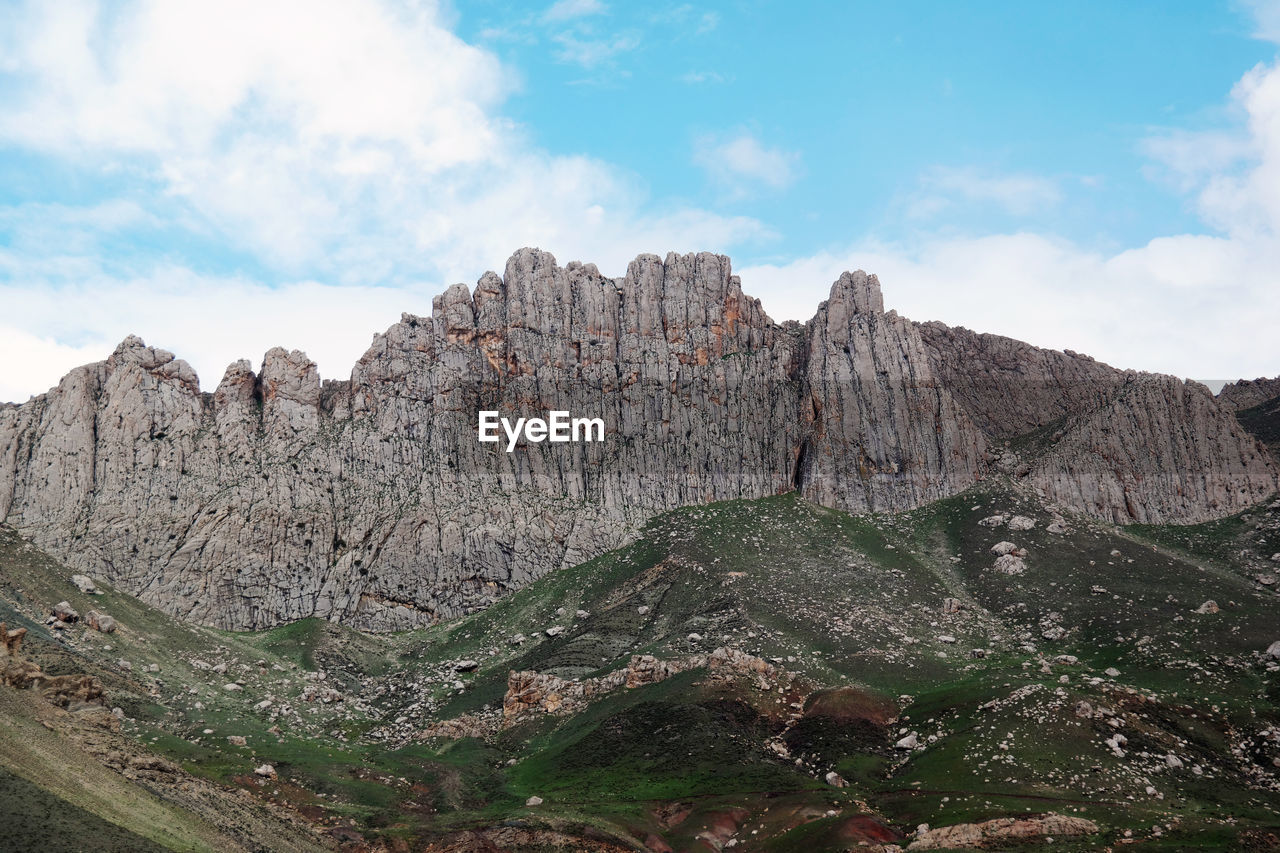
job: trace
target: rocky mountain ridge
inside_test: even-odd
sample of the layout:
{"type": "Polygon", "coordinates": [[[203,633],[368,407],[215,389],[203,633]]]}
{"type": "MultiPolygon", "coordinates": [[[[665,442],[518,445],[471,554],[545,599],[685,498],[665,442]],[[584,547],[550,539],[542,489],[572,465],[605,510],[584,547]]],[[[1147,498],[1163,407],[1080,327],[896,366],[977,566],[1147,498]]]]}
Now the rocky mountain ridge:
{"type": "Polygon", "coordinates": [[[1090,359],[933,323],[917,324],[884,309],[878,279],[860,272],[842,275],[808,324],[776,323],[743,290],[726,257],[711,254],[639,256],[617,280],[576,261],[561,268],[548,253],[525,248],[471,289],[457,284],[435,299],[430,317],[407,315],[376,339],[345,381],[324,382],[303,352],[271,349],[256,375],[247,361],[232,363],[213,394],[203,393],[189,364],[130,337],[105,361],[75,369],[47,394],[0,410],[0,517],[77,570],[99,575],[174,615],[227,629],[254,628],[316,615],[378,630],[409,628],[480,607],[548,572],[616,547],[653,513],[683,505],[796,491],[813,502],[856,512],[905,510],[962,491],[990,473],[1006,473],[1069,509],[1118,522],[1192,522],[1229,515],[1276,491],[1275,463],[1225,408],[1200,384],[1113,369],[1090,359]],[[560,409],[606,421],[604,444],[520,444],[514,452],[476,441],[476,414],[482,408],[527,415],[560,409]]]}

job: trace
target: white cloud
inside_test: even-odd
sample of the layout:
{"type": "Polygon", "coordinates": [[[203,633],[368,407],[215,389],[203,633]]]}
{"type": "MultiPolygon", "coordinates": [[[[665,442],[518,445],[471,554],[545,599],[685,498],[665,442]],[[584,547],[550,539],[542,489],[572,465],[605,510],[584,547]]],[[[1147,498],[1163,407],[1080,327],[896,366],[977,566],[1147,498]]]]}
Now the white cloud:
{"type": "MultiPolygon", "coordinates": [[[[529,242],[566,254],[588,248],[616,258],[615,240],[630,232],[661,234],[692,226],[690,238],[718,248],[761,232],[759,224],[691,208],[674,209],[665,217],[640,213],[649,203],[642,183],[603,162],[542,152],[498,112],[513,76],[492,56],[447,31],[434,4],[391,5],[377,0],[289,0],[265,5],[245,0],[213,5],[179,0],[138,0],[115,8],[80,0],[54,4],[33,2],[18,10],[9,28],[11,69],[0,91],[0,140],[91,168],[124,169],[141,176],[155,204],[179,205],[177,215],[190,227],[256,257],[286,277],[320,276],[341,283],[379,283],[407,278],[473,276],[476,270],[501,264],[512,249],[529,242]],[[500,206],[517,197],[521,208],[500,206]]],[[[606,45],[582,47],[578,59],[589,64],[631,44],[625,36],[606,45]]]]}
{"type": "Polygon", "coordinates": [[[607,7],[598,0],[558,0],[544,12],[542,18],[544,22],[555,22],[602,14],[607,11],[607,7]]]}
{"type": "Polygon", "coordinates": [[[1280,311],[1280,243],[1247,243],[1197,234],[1160,238],[1144,246],[1108,255],[1043,235],[1024,233],[971,238],[930,238],[911,244],[862,243],[840,252],[823,253],[788,264],[740,269],[744,289],[760,298],[771,315],[782,319],[807,319],[842,270],[860,268],[879,274],[887,306],[915,320],[939,320],[1059,349],[1073,348],[1120,367],[1167,372],[1191,378],[1232,378],[1280,373],[1280,342],[1272,329],[1280,311]]]}
{"type": "Polygon", "coordinates": [[[728,137],[705,135],[695,140],[693,161],[709,173],[716,182],[738,194],[744,194],[754,188],[761,186],[777,190],[789,186],[795,179],[799,155],[779,148],[771,148],[764,145],[751,133],[743,131],[728,137]]]}
{"type": "Polygon", "coordinates": [[[908,215],[917,219],[931,218],[947,210],[959,207],[971,209],[980,204],[993,205],[1008,213],[1023,216],[1056,206],[1062,198],[1057,181],[1043,176],[1026,174],[991,174],[972,168],[935,167],[921,176],[917,190],[908,197],[905,207],[908,215]]]}
{"type": "Polygon", "coordinates": [[[689,71],[680,76],[680,81],[689,85],[708,84],[720,84],[731,82],[732,76],[713,71],[689,71]]]}
{"type": "Polygon", "coordinates": [[[18,102],[6,108],[0,127],[5,138],[45,150],[60,149],[76,154],[118,150],[160,154],[212,149],[227,131],[238,141],[252,128],[271,130],[294,145],[338,147],[395,142],[422,168],[436,169],[480,159],[493,149],[497,129],[485,111],[503,95],[506,80],[495,58],[462,42],[441,26],[431,6],[401,12],[373,0],[288,0],[267,4],[238,0],[215,4],[169,0],[131,3],[111,11],[95,2],[29,3],[17,21],[14,61],[27,83],[18,102]]]}
{"type": "MultiPolygon", "coordinates": [[[[1099,252],[1048,235],[1024,233],[966,237],[924,236],[910,243],[885,244],[866,241],[784,264],[741,270],[744,285],[782,318],[806,319],[841,270],[859,267],[879,274],[888,305],[917,320],[937,319],[1057,348],[1074,348],[1116,365],[1212,380],[1280,374],[1280,337],[1274,329],[1280,314],[1280,64],[1251,69],[1233,90],[1233,102],[1246,120],[1240,132],[1163,133],[1145,146],[1177,179],[1215,233],[1169,235],[1118,252],[1099,252]]],[[[1045,189],[1026,190],[988,192],[993,197],[1035,197],[1045,189]]]]}
{"type": "Polygon", "coordinates": [[[57,384],[61,377],[77,366],[101,359],[110,349],[96,341],[78,346],[62,343],[51,337],[39,337],[21,329],[0,324],[0,364],[22,364],[22,372],[0,369],[0,402],[23,402],[31,395],[57,384]]]}
{"type": "Polygon", "coordinates": [[[11,308],[0,328],[0,400],[20,400],[51,387],[72,367],[105,358],[127,334],[138,334],[151,345],[167,348],[196,367],[204,390],[213,390],[227,365],[242,356],[259,365],[262,354],[273,345],[303,349],[317,362],[324,378],[347,378],[356,359],[368,348],[372,335],[394,323],[403,311],[429,315],[432,297],[441,291],[436,283],[391,288],[328,286],[313,282],[297,282],[272,289],[247,279],[201,276],[179,267],[161,267],[136,278],[89,277],[81,283],[34,287],[0,284],[0,302],[11,308]]]}
{"type": "Polygon", "coordinates": [[[590,35],[576,31],[564,31],[551,37],[559,46],[556,56],[557,60],[563,63],[575,64],[587,69],[591,69],[613,60],[616,56],[636,49],[640,44],[640,37],[633,33],[624,33],[602,37],[590,35]]]}
{"type": "Polygon", "coordinates": [[[720,22],[720,16],[717,12],[700,10],[688,3],[670,7],[657,9],[651,12],[650,19],[653,23],[666,27],[671,35],[687,34],[700,35],[716,30],[720,22]]]}
{"type": "Polygon", "coordinates": [[[1266,41],[1280,43],[1280,3],[1275,0],[1239,0],[1239,4],[1253,16],[1255,24],[1254,37],[1266,41]]]}

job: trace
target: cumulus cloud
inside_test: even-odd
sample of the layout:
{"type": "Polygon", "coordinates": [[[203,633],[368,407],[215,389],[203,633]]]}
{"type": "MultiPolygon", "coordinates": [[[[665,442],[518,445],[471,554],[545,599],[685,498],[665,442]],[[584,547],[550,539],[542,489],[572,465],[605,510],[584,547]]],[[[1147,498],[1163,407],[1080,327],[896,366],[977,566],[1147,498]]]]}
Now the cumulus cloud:
{"type": "Polygon", "coordinates": [[[921,176],[917,190],[907,199],[906,210],[911,217],[920,219],[929,218],[958,207],[971,209],[978,205],[990,204],[1010,214],[1023,216],[1055,206],[1061,199],[1061,189],[1054,179],[1032,174],[992,174],[973,168],[934,167],[921,176]]]}
{"type": "Polygon", "coordinates": [[[808,319],[842,270],[860,268],[879,274],[887,306],[915,320],[938,320],[1054,348],[1078,350],[1120,367],[1166,372],[1192,378],[1224,379],[1280,373],[1280,347],[1272,328],[1280,312],[1280,289],[1275,270],[1280,269],[1280,246],[1273,240],[1255,243],[1203,235],[1163,237],[1139,247],[1115,253],[1098,252],[1048,235],[1016,233],[967,238],[927,238],[910,244],[865,242],[780,265],[765,265],[740,269],[744,289],[761,298],[770,315],[783,319],[808,319]]]}
{"type": "MultiPolygon", "coordinates": [[[[880,274],[887,305],[916,320],[933,319],[1030,341],[1039,345],[1083,351],[1115,365],[1205,379],[1231,379],[1280,375],[1280,338],[1274,329],[1280,314],[1280,63],[1272,62],[1249,70],[1232,90],[1229,107],[1242,118],[1238,129],[1158,132],[1144,144],[1153,171],[1186,193],[1206,224],[1204,233],[1170,235],[1117,251],[1100,251],[1046,234],[1026,232],[963,237],[925,234],[913,240],[893,243],[864,240],[789,262],[740,270],[745,289],[762,298],[766,308],[780,318],[807,319],[841,271],[858,267],[880,274]]],[[[964,173],[945,175],[943,183],[964,196],[1013,204],[1048,203],[1057,197],[1050,186],[1031,179],[1010,182],[974,180],[964,173]]],[[[1257,16],[1258,37],[1280,42],[1280,3],[1250,2],[1257,16]]]]}
{"type": "MultiPolygon", "coordinates": [[[[543,151],[500,112],[516,76],[492,54],[458,39],[441,9],[431,2],[395,4],[378,0],[228,0],[220,5],[176,0],[31,2],[8,9],[0,44],[0,146],[33,154],[53,170],[72,173],[107,196],[84,204],[13,204],[0,208],[0,272],[9,347],[21,329],[35,352],[65,351],[80,359],[92,344],[100,358],[129,330],[185,355],[206,345],[175,316],[226,299],[241,307],[234,316],[204,311],[202,323],[249,329],[248,337],[222,329],[208,332],[209,356],[197,356],[202,375],[278,343],[333,351],[321,361],[329,375],[344,375],[370,334],[393,321],[421,282],[474,281],[481,270],[501,267],[511,250],[530,244],[619,271],[640,250],[717,248],[769,238],[769,231],[756,220],[652,199],[640,178],[596,158],[543,151]],[[41,305],[82,307],[101,331],[68,339],[41,305]],[[308,280],[349,287],[306,292],[308,300],[334,308],[322,316],[284,309],[308,280]],[[182,334],[148,333],[141,327],[156,304],[182,334]],[[244,268],[233,289],[201,266],[212,257],[215,269],[244,268]],[[119,308],[118,314],[89,309],[94,296],[119,308]],[[308,345],[310,322],[323,322],[327,333],[308,345]],[[179,300],[182,286],[196,294],[179,300]]],[[[0,366],[0,385],[19,397],[49,386],[18,358],[0,366]]],[[[595,4],[565,4],[557,14],[584,16],[595,4]]]]}
{"type": "MultiPolygon", "coordinates": [[[[178,0],[138,0],[115,7],[81,0],[70,3],[31,3],[16,12],[0,92],[0,141],[98,169],[130,170],[154,198],[180,202],[198,229],[209,229],[282,274],[366,283],[433,274],[451,277],[500,263],[511,248],[527,242],[566,252],[600,251],[617,256],[607,244],[632,223],[640,231],[669,232],[658,217],[620,224],[613,219],[649,205],[642,182],[599,160],[551,154],[536,147],[499,112],[513,77],[492,54],[465,43],[446,28],[434,4],[391,5],[375,0],[287,0],[265,5],[243,0],[214,5],[178,0]],[[499,206],[518,197],[518,210],[499,206]]],[[[730,232],[740,238],[758,233],[756,226],[693,209],[679,209],[669,219],[710,244],[730,232]]]]}
{"type": "Polygon", "coordinates": [[[34,288],[24,285],[0,284],[0,301],[11,309],[0,323],[0,365],[20,364],[21,370],[0,369],[0,400],[20,400],[53,386],[71,367],[105,358],[124,337],[135,333],[152,345],[167,348],[196,367],[204,390],[213,390],[229,362],[244,356],[258,365],[265,350],[274,345],[303,349],[316,361],[324,378],[347,378],[356,359],[368,348],[372,335],[397,321],[402,310],[429,315],[433,296],[441,291],[435,283],[386,287],[335,286],[306,281],[270,288],[245,278],[202,276],[180,267],[162,266],[136,278],[90,277],[80,283],[34,288]],[[13,323],[14,316],[23,319],[22,328],[13,323]]]}
{"type": "Polygon", "coordinates": [[[693,161],[705,170],[716,182],[738,194],[743,194],[760,187],[778,190],[789,186],[795,178],[800,155],[779,148],[765,146],[751,133],[744,131],[728,136],[704,135],[695,140],[693,161]]]}

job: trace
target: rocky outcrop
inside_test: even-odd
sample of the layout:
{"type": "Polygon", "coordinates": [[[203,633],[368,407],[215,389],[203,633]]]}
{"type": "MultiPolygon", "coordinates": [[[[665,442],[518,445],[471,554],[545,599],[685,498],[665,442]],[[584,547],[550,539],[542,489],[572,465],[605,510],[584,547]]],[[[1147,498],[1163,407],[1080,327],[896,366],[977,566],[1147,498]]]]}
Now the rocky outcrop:
{"type": "Polygon", "coordinates": [[[1258,503],[1276,490],[1276,469],[1268,454],[1204,385],[1166,376],[1118,370],[1076,353],[1039,349],[1016,340],[928,323],[917,326],[929,350],[931,364],[1001,456],[999,469],[1028,481],[1048,499],[1091,515],[1120,523],[1193,523],[1232,514],[1258,503]],[[1018,452],[1001,448],[1013,444],[1018,452]]]}
{"type": "Polygon", "coordinates": [[[44,672],[38,664],[16,655],[11,655],[0,661],[0,686],[21,689],[38,690],[45,700],[56,706],[74,711],[93,706],[105,705],[104,690],[98,679],[82,673],[58,675],[51,675],[44,672]]]}
{"type": "Polygon", "coordinates": [[[1264,449],[1240,425],[1229,411],[1218,405],[1206,386],[1165,376],[1132,375],[1107,404],[1069,424],[1064,436],[1035,462],[1028,477],[1052,500],[1119,523],[1181,523],[1203,521],[1238,512],[1266,498],[1277,489],[1274,469],[1264,449]]]}
{"type": "Polygon", "coordinates": [[[1015,818],[1000,818],[977,823],[959,824],[931,829],[922,826],[907,850],[927,850],[969,848],[985,848],[998,849],[997,845],[1010,844],[1047,838],[1061,838],[1097,834],[1100,830],[1097,824],[1087,819],[1050,813],[1041,817],[1015,818]]]}
{"type": "Polygon", "coordinates": [[[509,726],[532,715],[544,714],[569,715],[581,711],[592,698],[624,687],[630,689],[659,682],[685,671],[705,668],[713,678],[753,677],[761,690],[775,689],[780,681],[791,682],[792,676],[761,658],[727,647],[721,647],[708,654],[697,654],[673,660],[662,660],[650,655],[633,655],[625,668],[598,677],[583,679],[565,679],[551,674],[532,671],[512,671],[508,678],[508,688],[503,700],[502,715],[504,726],[509,726]]]}
{"type": "Polygon", "coordinates": [[[1223,386],[1217,396],[1218,400],[1233,411],[1240,411],[1258,406],[1280,397],[1280,377],[1260,378],[1253,380],[1240,380],[1223,386]]]}
{"type": "Polygon", "coordinates": [[[456,284],[435,299],[429,316],[406,315],[373,342],[345,382],[323,382],[305,353],[272,348],[257,374],[245,360],[231,364],[213,394],[203,393],[189,364],[129,337],[103,362],[75,369],[47,394],[0,410],[0,517],[75,570],[111,583],[179,617],[230,629],[259,628],[313,615],[379,630],[408,628],[474,610],[556,568],[577,563],[621,544],[658,511],[706,501],[761,497],[793,489],[815,502],[856,511],[900,511],[962,490],[979,478],[1001,441],[1056,423],[1042,464],[1028,457],[1021,472],[1053,498],[1107,519],[1188,521],[1232,512],[1275,484],[1270,465],[1212,398],[1173,380],[1149,392],[1137,378],[1079,357],[929,324],[917,325],[884,310],[878,280],[861,272],[842,275],[810,324],[776,324],[743,291],[726,257],[711,254],[639,256],[617,280],[584,263],[560,266],[545,252],[526,248],[470,289],[456,284]],[[518,442],[514,450],[476,440],[477,413],[484,408],[515,418],[559,410],[604,420],[605,441],[587,443],[518,442]],[[1102,407],[1131,413],[1132,430],[1110,435],[1102,407]],[[1018,366],[1046,380],[1018,391],[1018,366]],[[986,365],[983,383],[965,383],[969,364],[986,365]]]}
{"type": "Polygon", "coordinates": [[[1050,425],[1094,410],[1117,392],[1127,374],[1075,352],[1042,349],[1011,338],[976,333],[962,327],[949,327],[937,322],[915,324],[929,352],[930,365],[972,419],[994,443],[1023,436],[1050,425]]]}
{"type": "Polygon", "coordinates": [[[15,658],[19,657],[21,646],[24,639],[29,630],[23,627],[15,629],[8,629],[6,622],[0,622],[0,639],[4,642],[7,657],[11,658],[15,658]]]}
{"type": "Polygon", "coordinates": [[[861,272],[844,274],[832,287],[830,298],[821,305],[808,327],[803,415],[808,435],[800,447],[796,484],[807,498],[822,504],[856,511],[908,509],[962,490],[977,481],[984,453],[984,439],[935,374],[916,326],[892,311],[885,314],[878,279],[861,272]]]}
{"type": "Polygon", "coordinates": [[[1274,460],[1280,459],[1280,377],[1271,379],[1244,380],[1222,387],[1217,399],[1236,412],[1237,419],[1245,430],[1256,438],[1266,447],[1274,460]]]}

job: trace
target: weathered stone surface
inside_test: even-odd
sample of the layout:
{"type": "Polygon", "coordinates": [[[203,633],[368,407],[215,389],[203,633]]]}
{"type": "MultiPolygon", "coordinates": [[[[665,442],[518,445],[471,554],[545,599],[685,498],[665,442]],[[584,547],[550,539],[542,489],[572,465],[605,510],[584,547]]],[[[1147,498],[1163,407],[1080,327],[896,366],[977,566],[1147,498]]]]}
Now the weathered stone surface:
{"type": "Polygon", "coordinates": [[[1280,377],[1260,378],[1252,380],[1241,380],[1224,385],[1217,394],[1218,400],[1233,411],[1239,411],[1257,406],[1270,401],[1280,396],[1280,377]]]}
{"type": "Polygon", "coordinates": [[[642,522],[661,510],[713,500],[762,497],[795,488],[810,500],[855,511],[904,509],[960,491],[984,475],[992,444],[1061,421],[1060,434],[1011,469],[1065,505],[1118,521],[1190,521],[1232,513],[1275,487],[1270,462],[1205,390],[1170,379],[1122,373],[1079,356],[906,320],[886,311],[875,276],[845,273],[809,324],[775,324],[742,289],[726,257],[710,254],[639,256],[619,280],[577,262],[561,267],[545,252],[525,248],[511,257],[502,276],[487,272],[473,289],[455,284],[434,300],[430,317],[407,314],[374,341],[346,381],[323,382],[304,353],[272,348],[257,375],[246,360],[231,364],[213,394],[202,394],[191,366],[130,336],[105,361],[72,370],[53,390],[19,406],[0,406],[0,517],[78,572],[100,578],[177,616],[225,628],[255,628],[315,615],[373,629],[403,629],[476,609],[560,566],[575,564],[623,543],[642,522]],[[475,439],[480,409],[531,417],[555,409],[605,420],[606,441],[580,444],[520,443],[513,452],[475,439]],[[984,382],[964,383],[969,355],[986,370],[984,382]],[[1019,366],[1045,381],[1018,391],[1019,366]]]}
{"type": "Polygon", "coordinates": [[[938,322],[916,324],[929,352],[932,367],[977,425],[995,442],[1019,437],[1069,417],[1088,413],[1104,403],[1124,381],[1125,373],[1079,353],[1043,349],[1008,337],[973,332],[963,327],[950,327],[938,322]]]}
{"type": "Polygon", "coordinates": [[[551,674],[531,671],[513,671],[509,673],[507,691],[504,695],[502,713],[503,725],[510,725],[532,714],[568,715],[581,710],[589,699],[624,687],[630,689],[659,682],[690,669],[707,668],[713,677],[751,676],[759,688],[772,689],[782,680],[790,681],[791,675],[762,659],[730,647],[720,647],[708,654],[697,654],[674,660],[662,660],[650,655],[633,655],[626,667],[599,677],[580,679],[566,679],[551,674]]]}
{"type": "Polygon", "coordinates": [[[922,827],[914,841],[908,846],[907,850],[922,850],[968,848],[991,848],[1002,843],[1049,837],[1057,838],[1097,834],[1099,825],[1087,819],[1050,813],[1041,817],[1017,818],[1000,818],[977,823],[959,824],[929,829],[922,827]]]}
{"type": "Polygon", "coordinates": [[[103,633],[113,633],[117,628],[116,620],[112,617],[95,610],[89,610],[84,620],[88,626],[93,629],[103,633]]]}
{"type": "Polygon", "coordinates": [[[860,272],[842,275],[808,327],[805,385],[807,391],[802,412],[809,430],[800,450],[796,483],[806,497],[821,504],[853,510],[903,510],[963,490],[977,480],[984,451],[984,439],[936,377],[916,325],[891,312],[885,314],[878,279],[860,272]]]}
{"type": "Polygon", "coordinates": [[[6,650],[7,656],[11,658],[19,657],[19,655],[22,643],[28,631],[26,628],[8,629],[6,622],[0,622],[0,640],[3,640],[6,650]]]}
{"type": "Polygon", "coordinates": [[[1118,370],[1077,353],[1043,350],[1015,340],[932,323],[918,324],[936,371],[992,443],[1030,437],[1034,458],[1015,464],[1009,472],[1040,488],[1050,500],[1116,523],[1190,523],[1228,515],[1255,504],[1276,490],[1276,469],[1264,449],[1236,421],[1229,407],[1219,403],[1203,385],[1165,376],[1118,370]]]}
{"type": "Polygon", "coordinates": [[[1236,513],[1266,498],[1276,490],[1276,473],[1267,453],[1214,398],[1205,386],[1171,377],[1145,374],[1130,376],[1107,405],[1074,421],[1065,436],[1034,462],[1028,478],[1052,500],[1119,523],[1185,523],[1203,521],[1236,513]]]}

